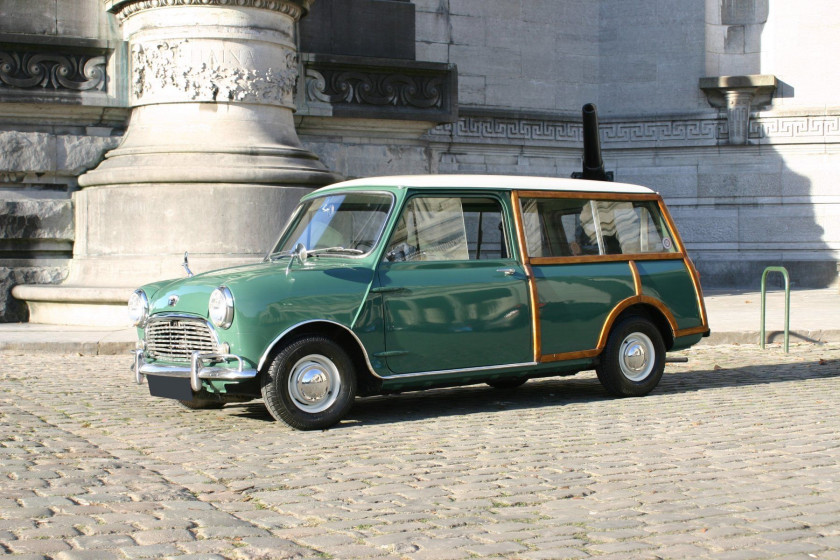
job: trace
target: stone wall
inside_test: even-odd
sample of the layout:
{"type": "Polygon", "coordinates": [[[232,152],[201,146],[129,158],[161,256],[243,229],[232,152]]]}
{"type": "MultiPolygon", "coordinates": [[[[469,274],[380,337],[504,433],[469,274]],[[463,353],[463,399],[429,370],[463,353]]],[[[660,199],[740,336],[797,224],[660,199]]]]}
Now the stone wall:
{"type": "Polygon", "coordinates": [[[107,150],[116,146],[120,140],[127,114],[119,100],[118,56],[119,46],[99,0],[6,0],[0,4],[0,109],[0,321],[19,321],[27,318],[26,307],[9,296],[12,285],[24,283],[58,283],[65,277],[75,237],[71,195],[78,189],[77,176],[98,164],[107,150]]]}
{"type": "Polygon", "coordinates": [[[460,120],[439,126],[420,138],[380,131],[375,135],[358,133],[376,126],[368,121],[351,134],[308,130],[301,138],[335,170],[349,177],[393,173],[490,173],[567,176],[580,168],[580,107],[588,101],[599,104],[605,161],[618,180],[648,185],[664,194],[708,286],[756,286],[764,266],[782,264],[791,268],[793,285],[821,287],[837,282],[836,263],[840,254],[839,206],[833,170],[840,167],[840,105],[833,97],[839,78],[824,71],[825,52],[837,52],[840,19],[830,0],[817,1],[806,9],[782,0],[727,0],[651,2],[644,0],[618,0],[545,2],[538,0],[415,0],[417,57],[458,66],[460,120]],[[746,145],[731,145],[726,111],[711,106],[697,83],[710,72],[768,74],[778,77],[778,85],[771,104],[753,108],[746,145]]]}
{"type": "MultiPolygon", "coordinates": [[[[839,19],[834,0],[812,0],[806,8],[787,0],[455,0],[414,0],[414,61],[401,35],[394,35],[393,49],[374,42],[351,54],[364,60],[340,59],[347,45],[300,57],[304,78],[298,82],[296,123],[303,145],[317,154],[331,170],[348,177],[404,173],[491,173],[566,176],[580,169],[580,106],[589,101],[599,105],[605,163],[618,180],[648,185],[664,194],[707,286],[755,286],[764,265],[789,265],[795,286],[825,286],[835,282],[840,246],[840,206],[835,185],[840,159],[840,76],[827,69],[826,62],[840,48],[839,19]],[[392,73],[405,83],[408,68],[422,84],[444,84],[456,91],[444,93],[434,111],[415,111],[429,99],[399,107],[397,100],[368,105],[362,96],[339,107],[337,92],[318,86],[327,72],[354,71],[357,66],[381,82],[392,73]],[[753,107],[745,145],[731,145],[726,109],[712,107],[698,84],[700,77],[758,73],[778,79],[771,102],[753,107]],[[373,71],[370,57],[405,59],[405,68],[383,63],[373,71]]],[[[55,282],[63,278],[76,236],[71,198],[79,175],[97,165],[105,152],[120,143],[127,117],[126,48],[101,0],[5,0],[0,3],[0,57],[18,62],[0,72],[0,320],[23,320],[26,311],[6,298],[12,283],[55,282]],[[21,62],[38,56],[44,72],[36,76],[21,62]]],[[[405,1],[353,0],[367,15],[397,4],[402,18],[411,12],[405,1]]],[[[322,0],[333,13],[342,2],[322,0]]],[[[345,43],[352,46],[352,34],[344,33],[345,43]]]]}

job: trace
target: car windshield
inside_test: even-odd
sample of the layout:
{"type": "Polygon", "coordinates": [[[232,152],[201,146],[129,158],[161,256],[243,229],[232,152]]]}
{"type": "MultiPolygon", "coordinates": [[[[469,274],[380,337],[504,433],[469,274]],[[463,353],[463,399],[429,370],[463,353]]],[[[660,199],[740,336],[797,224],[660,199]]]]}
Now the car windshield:
{"type": "Polygon", "coordinates": [[[346,193],[319,197],[302,202],[290,226],[270,254],[271,258],[291,254],[298,244],[302,244],[310,254],[325,254],[347,256],[366,254],[374,247],[381,233],[392,204],[392,196],[384,193],[346,193]]]}

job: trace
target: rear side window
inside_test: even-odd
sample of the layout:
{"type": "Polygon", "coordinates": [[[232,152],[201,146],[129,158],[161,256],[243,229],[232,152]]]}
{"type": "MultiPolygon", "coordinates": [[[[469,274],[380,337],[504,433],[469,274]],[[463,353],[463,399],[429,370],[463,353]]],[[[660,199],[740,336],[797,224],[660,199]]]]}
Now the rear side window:
{"type": "Polygon", "coordinates": [[[671,253],[676,251],[675,243],[655,201],[632,201],[550,198],[522,198],[521,203],[525,233],[529,256],[534,257],[561,257],[657,253],[671,253]]]}

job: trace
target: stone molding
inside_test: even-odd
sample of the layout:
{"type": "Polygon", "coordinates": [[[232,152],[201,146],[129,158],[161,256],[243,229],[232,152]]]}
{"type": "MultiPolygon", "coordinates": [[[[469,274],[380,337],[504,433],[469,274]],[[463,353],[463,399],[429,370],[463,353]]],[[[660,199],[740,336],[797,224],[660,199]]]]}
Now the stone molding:
{"type": "Polygon", "coordinates": [[[454,66],[448,64],[358,57],[304,54],[302,58],[305,72],[304,102],[300,113],[339,117],[400,119],[434,122],[454,122],[457,112],[457,71],[454,66]]]}
{"type": "MultiPolygon", "coordinates": [[[[515,116],[470,114],[461,117],[457,122],[438,125],[427,134],[427,140],[436,141],[489,144],[506,144],[579,148],[582,142],[582,127],[578,117],[515,116]]],[[[607,119],[602,120],[599,128],[604,149],[630,149],[660,147],[703,147],[729,143],[728,119],[720,117],[677,117],[658,120],[624,120],[611,122],[607,119]]],[[[836,114],[812,115],[778,115],[768,114],[751,118],[749,125],[749,139],[756,144],[823,143],[840,143],[840,111],[836,114]]]]}
{"type": "Polygon", "coordinates": [[[107,10],[115,14],[121,23],[127,18],[139,12],[150,9],[181,6],[199,6],[264,9],[287,14],[297,21],[308,11],[309,0],[179,0],[104,0],[107,10]]]}
{"type": "Polygon", "coordinates": [[[0,88],[10,88],[22,90],[52,89],[78,92],[83,91],[106,91],[106,57],[104,53],[93,54],[76,52],[68,52],[68,47],[63,47],[59,50],[46,50],[29,46],[17,48],[6,46],[0,46],[0,88]]]}
{"type": "Polygon", "coordinates": [[[431,76],[414,77],[403,74],[382,74],[335,70],[318,71],[307,67],[306,78],[306,88],[307,100],[333,104],[345,103],[350,104],[382,106],[388,105],[410,107],[421,109],[433,108],[440,109],[442,105],[443,76],[431,76]]]}
{"type": "Polygon", "coordinates": [[[706,95],[710,105],[726,110],[728,125],[728,143],[732,145],[745,145],[749,140],[749,123],[752,111],[770,103],[778,84],[777,78],[772,75],[750,75],[746,76],[725,76],[700,78],[699,87],[706,95]]]}
{"type": "Polygon", "coordinates": [[[181,47],[188,44],[188,39],[176,41],[164,41],[152,44],[134,44],[131,49],[132,69],[131,89],[133,99],[142,105],[144,96],[173,95],[180,101],[212,101],[261,103],[291,105],[298,74],[296,54],[290,50],[285,53],[285,59],[280,63],[281,69],[269,68],[265,70],[231,66],[201,64],[196,66],[184,65],[179,54],[181,47]]]}

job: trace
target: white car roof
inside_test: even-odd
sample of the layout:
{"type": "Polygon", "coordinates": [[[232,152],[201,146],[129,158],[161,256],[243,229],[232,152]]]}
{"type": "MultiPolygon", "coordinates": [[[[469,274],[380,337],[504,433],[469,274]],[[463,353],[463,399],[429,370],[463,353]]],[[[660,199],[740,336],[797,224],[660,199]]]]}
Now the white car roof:
{"type": "Polygon", "coordinates": [[[334,184],[324,188],[329,190],[347,187],[382,187],[386,186],[412,188],[478,188],[567,191],[582,192],[652,194],[653,190],[643,186],[613,182],[551,177],[492,175],[442,175],[409,175],[372,177],[356,179],[334,184]]]}

